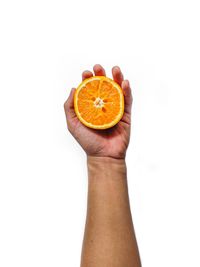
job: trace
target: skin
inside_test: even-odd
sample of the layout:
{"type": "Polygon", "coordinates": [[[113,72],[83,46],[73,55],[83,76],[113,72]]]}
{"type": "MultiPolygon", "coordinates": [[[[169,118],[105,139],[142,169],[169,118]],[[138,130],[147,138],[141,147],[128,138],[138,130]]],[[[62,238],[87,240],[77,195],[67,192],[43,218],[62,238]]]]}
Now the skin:
{"type": "MultiPolygon", "coordinates": [[[[91,129],[83,125],[78,119],[74,111],[73,99],[75,88],[72,88],[70,95],[64,105],[68,129],[84,150],[87,156],[88,178],[88,193],[87,214],[81,260],[81,267],[141,267],[141,264],[130,209],[127,183],[126,152],[130,138],[132,97],[130,85],[128,80],[124,80],[123,75],[119,67],[116,66],[112,68],[113,79],[120,85],[124,93],[125,105],[124,115],[119,123],[110,129],[100,130],[91,129]]],[[[82,73],[82,80],[94,76],[107,76],[104,69],[101,65],[97,64],[93,67],[93,72],[87,70],[82,73]]]]}

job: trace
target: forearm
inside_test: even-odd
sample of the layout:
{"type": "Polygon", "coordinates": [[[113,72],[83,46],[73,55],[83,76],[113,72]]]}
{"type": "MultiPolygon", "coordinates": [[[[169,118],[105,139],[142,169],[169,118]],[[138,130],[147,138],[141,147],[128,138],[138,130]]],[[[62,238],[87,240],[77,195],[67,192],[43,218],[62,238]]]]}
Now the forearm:
{"type": "Polygon", "coordinates": [[[120,160],[109,158],[88,157],[88,205],[86,225],[83,246],[81,267],[125,267],[137,267],[141,266],[132,221],[129,203],[126,172],[126,165],[124,160],[120,160]]]}

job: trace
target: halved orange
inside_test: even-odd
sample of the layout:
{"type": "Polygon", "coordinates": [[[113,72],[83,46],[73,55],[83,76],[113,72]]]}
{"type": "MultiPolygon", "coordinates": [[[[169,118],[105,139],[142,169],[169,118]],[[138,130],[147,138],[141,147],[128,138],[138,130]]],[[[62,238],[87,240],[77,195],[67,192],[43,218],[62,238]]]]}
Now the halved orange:
{"type": "Polygon", "coordinates": [[[74,106],[75,112],[78,118],[85,126],[96,129],[106,129],[111,127],[118,123],[122,117],[124,112],[124,99],[123,92],[120,86],[116,82],[111,79],[104,76],[94,76],[84,80],[77,88],[75,92],[74,99],[74,106]]]}

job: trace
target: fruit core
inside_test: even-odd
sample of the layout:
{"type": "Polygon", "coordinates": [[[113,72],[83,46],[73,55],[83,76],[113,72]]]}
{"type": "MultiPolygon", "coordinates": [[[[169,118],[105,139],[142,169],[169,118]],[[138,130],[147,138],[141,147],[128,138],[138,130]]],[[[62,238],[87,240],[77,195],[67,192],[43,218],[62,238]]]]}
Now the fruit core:
{"type": "Polygon", "coordinates": [[[102,99],[98,97],[94,100],[94,106],[97,108],[102,108],[104,106],[104,102],[103,99],[102,99]]]}

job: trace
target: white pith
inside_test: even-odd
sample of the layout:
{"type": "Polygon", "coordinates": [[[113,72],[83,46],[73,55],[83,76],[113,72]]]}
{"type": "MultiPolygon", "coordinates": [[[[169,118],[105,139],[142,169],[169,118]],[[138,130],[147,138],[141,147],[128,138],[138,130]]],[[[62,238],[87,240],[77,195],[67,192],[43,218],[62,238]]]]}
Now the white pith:
{"type": "Polygon", "coordinates": [[[104,106],[104,102],[103,99],[102,99],[99,97],[97,97],[94,102],[94,106],[97,108],[102,108],[104,106]]]}

